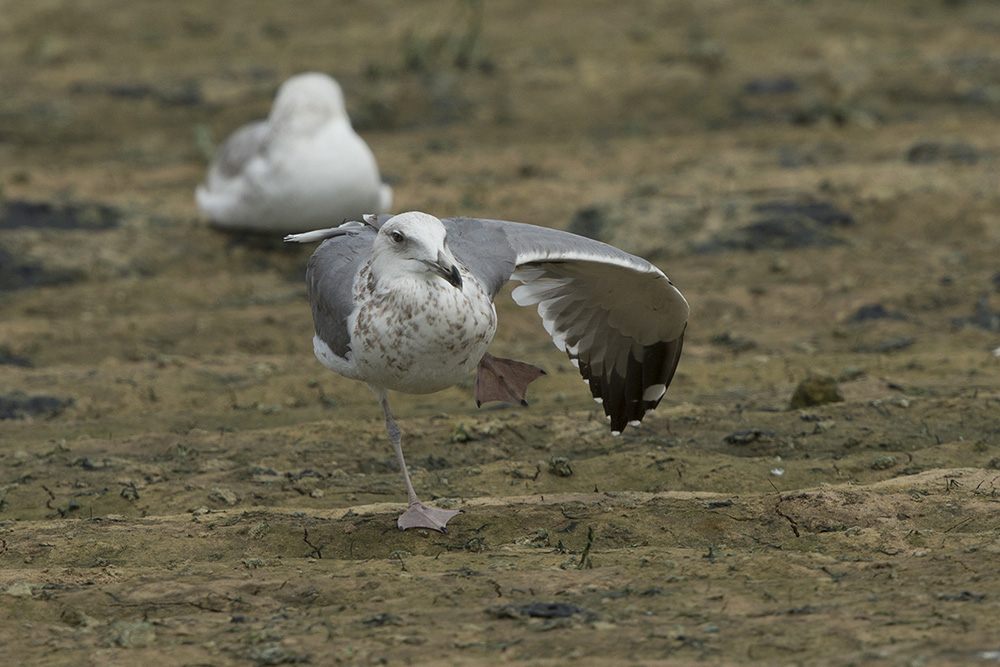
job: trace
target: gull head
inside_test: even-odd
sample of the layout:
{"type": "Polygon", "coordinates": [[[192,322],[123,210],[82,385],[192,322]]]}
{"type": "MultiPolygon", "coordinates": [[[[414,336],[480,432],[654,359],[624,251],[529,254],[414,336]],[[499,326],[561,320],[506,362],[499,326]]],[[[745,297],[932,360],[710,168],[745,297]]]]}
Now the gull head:
{"type": "Polygon", "coordinates": [[[461,290],[463,283],[458,263],[447,246],[445,227],[439,219],[429,214],[418,212],[409,212],[394,216],[381,226],[372,247],[372,270],[380,277],[424,276],[430,279],[442,279],[455,288],[461,290]]]}
{"type": "Polygon", "coordinates": [[[268,118],[272,126],[302,133],[314,131],[326,123],[339,118],[348,121],[343,94],[340,86],[335,80],[325,74],[314,72],[308,72],[288,78],[280,87],[268,118]]]}

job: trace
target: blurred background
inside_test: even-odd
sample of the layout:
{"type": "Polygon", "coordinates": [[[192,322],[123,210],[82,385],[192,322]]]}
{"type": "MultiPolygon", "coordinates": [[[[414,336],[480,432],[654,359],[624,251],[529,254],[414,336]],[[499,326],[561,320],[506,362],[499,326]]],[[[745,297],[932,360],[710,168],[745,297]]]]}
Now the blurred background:
{"type": "MultiPolygon", "coordinates": [[[[393,209],[511,219],[581,232],[657,261],[700,254],[699,265],[728,263],[731,251],[775,251],[738,259],[780,273],[784,250],[853,244],[892,265],[911,244],[925,241],[913,278],[926,282],[974,267],[954,253],[995,249],[998,236],[995,132],[1000,99],[1000,61],[995,42],[1000,19],[992,2],[817,3],[813,2],[584,2],[573,6],[444,0],[412,3],[302,2],[287,8],[251,2],[143,4],[125,1],[5,3],[0,23],[0,184],[4,207],[0,289],[7,297],[26,287],[172,275],[202,279],[238,267],[219,260],[252,251],[204,228],[191,196],[216,146],[237,126],[266,116],[278,85],[290,75],[311,69],[326,72],[342,83],[353,124],[370,145],[397,195],[393,209]]],[[[878,291],[885,267],[826,274],[824,284],[878,291]]],[[[700,308],[691,335],[726,327],[715,308],[700,308]]],[[[679,283],[689,292],[705,282],[699,274],[679,283]]],[[[280,262],[272,252],[250,258],[260,264],[280,262]]],[[[992,291],[986,275],[972,292],[992,291]]],[[[111,307],[103,297],[90,305],[111,307]]]]}

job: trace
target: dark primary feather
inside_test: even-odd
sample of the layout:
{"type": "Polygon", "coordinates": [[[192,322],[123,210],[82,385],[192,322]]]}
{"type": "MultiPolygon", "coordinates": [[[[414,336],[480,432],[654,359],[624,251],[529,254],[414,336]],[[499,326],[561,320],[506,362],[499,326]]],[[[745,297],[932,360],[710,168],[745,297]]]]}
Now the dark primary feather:
{"type": "Polygon", "coordinates": [[[632,422],[640,422],[647,412],[655,408],[662,399],[662,394],[653,400],[644,399],[643,395],[647,387],[659,384],[669,387],[679,361],[683,342],[683,333],[676,340],[642,347],[637,356],[634,349],[629,352],[627,370],[624,376],[616,372],[595,372],[583,357],[577,359],[581,374],[588,381],[593,398],[601,399],[606,415],[610,416],[610,426],[613,431],[620,432],[632,422]]]}

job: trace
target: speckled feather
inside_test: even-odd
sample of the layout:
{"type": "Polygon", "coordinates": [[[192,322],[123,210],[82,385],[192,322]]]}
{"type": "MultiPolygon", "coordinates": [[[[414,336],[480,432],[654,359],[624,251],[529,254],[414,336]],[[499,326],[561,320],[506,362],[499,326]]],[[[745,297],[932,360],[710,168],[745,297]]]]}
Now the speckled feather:
{"type": "Polygon", "coordinates": [[[458,383],[476,367],[496,332],[496,314],[492,302],[473,275],[466,270],[461,270],[464,286],[460,291],[439,278],[385,281],[376,279],[369,261],[361,268],[353,288],[354,302],[359,305],[354,312],[351,333],[352,362],[358,378],[379,386],[408,393],[428,393],[438,391],[458,383]]]}

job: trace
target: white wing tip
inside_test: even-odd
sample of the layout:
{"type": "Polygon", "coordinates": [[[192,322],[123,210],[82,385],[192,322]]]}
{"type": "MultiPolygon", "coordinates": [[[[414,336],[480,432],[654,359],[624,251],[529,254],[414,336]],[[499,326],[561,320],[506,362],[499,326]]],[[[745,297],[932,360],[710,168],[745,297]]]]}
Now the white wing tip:
{"type": "Polygon", "coordinates": [[[651,385],[644,390],[643,395],[643,401],[650,402],[659,400],[665,395],[666,389],[666,385],[661,383],[651,385]]]}
{"type": "Polygon", "coordinates": [[[522,290],[524,284],[513,289],[511,293],[512,298],[518,306],[527,306],[538,302],[531,300],[532,296],[530,292],[522,290]]]}

